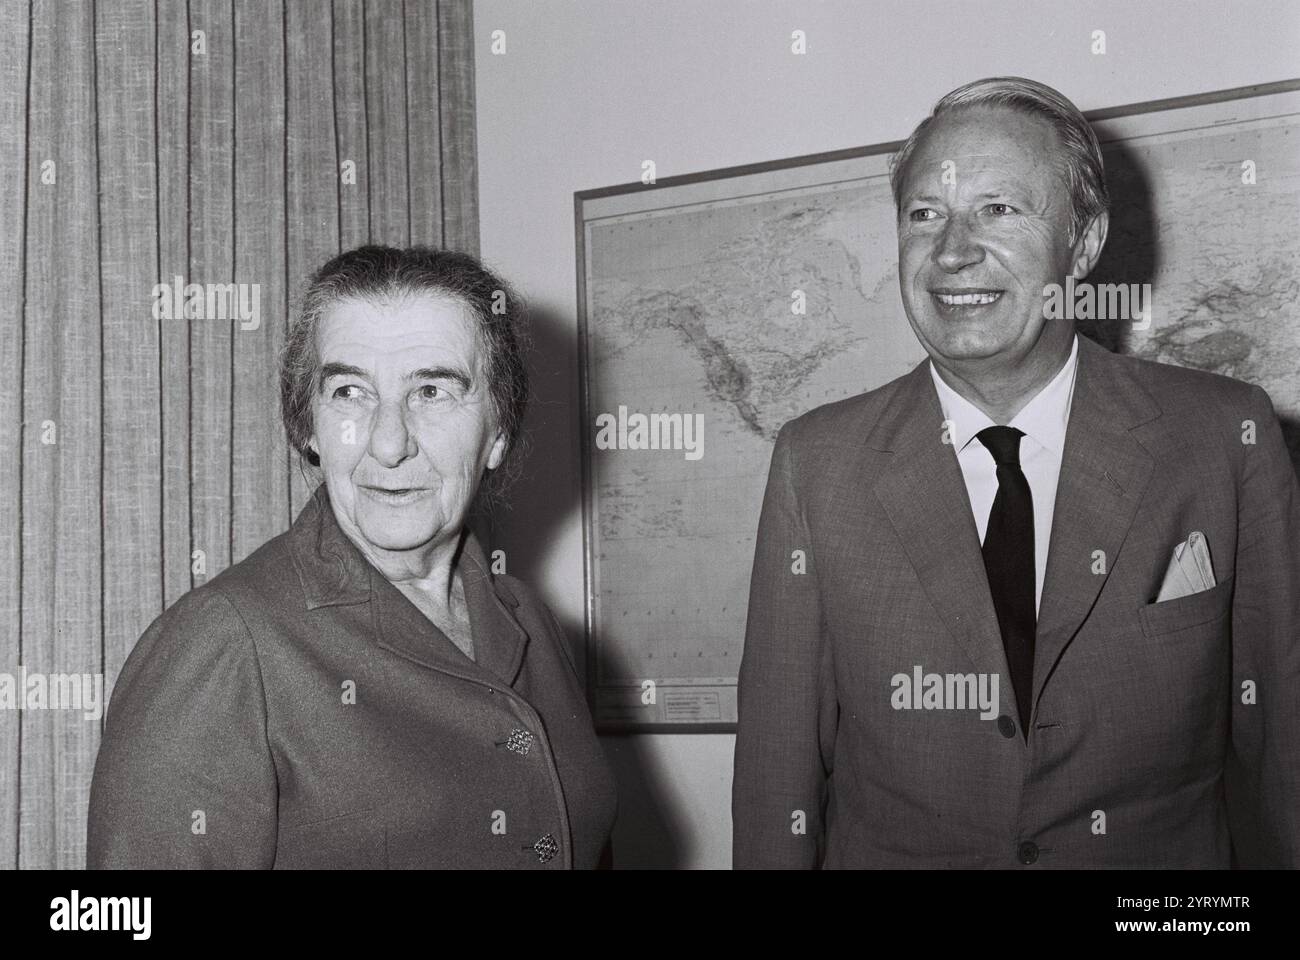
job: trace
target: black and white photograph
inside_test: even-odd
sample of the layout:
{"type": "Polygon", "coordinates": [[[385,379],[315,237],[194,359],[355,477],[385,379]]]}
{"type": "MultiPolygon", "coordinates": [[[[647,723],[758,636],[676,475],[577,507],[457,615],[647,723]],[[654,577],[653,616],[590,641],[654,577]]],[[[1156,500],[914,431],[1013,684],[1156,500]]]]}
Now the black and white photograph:
{"type": "MultiPolygon", "coordinates": [[[[1300,2],[1247,0],[0,0],[0,384],[0,865],[14,880],[41,870],[59,893],[23,924],[59,933],[150,940],[150,897],[114,897],[114,876],[164,893],[176,871],[234,889],[227,871],[890,871],[939,874],[955,898],[972,871],[995,871],[1004,898],[1023,872],[1073,874],[1098,904],[1071,915],[1117,940],[1163,931],[1240,945],[1252,929],[1245,877],[1300,868],[1300,2]]],[[[739,897],[746,881],[715,877],[708,890],[739,897]]]]}

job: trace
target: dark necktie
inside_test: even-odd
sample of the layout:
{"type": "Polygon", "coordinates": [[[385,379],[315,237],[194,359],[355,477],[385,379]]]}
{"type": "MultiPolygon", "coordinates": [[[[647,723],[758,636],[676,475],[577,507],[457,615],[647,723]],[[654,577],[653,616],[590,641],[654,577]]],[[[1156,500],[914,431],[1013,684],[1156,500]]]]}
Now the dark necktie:
{"type": "Polygon", "coordinates": [[[1034,528],[1032,495],[1028,482],[1020,467],[1019,445],[1023,432],[1007,426],[993,426],[978,432],[977,437],[990,452],[997,465],[998,490],[990,514],[982,550],[984,562],[1017,703],[1022,734],[1027,741],[1031,709],[1034,643],[1036,630],[1034,528]]]}

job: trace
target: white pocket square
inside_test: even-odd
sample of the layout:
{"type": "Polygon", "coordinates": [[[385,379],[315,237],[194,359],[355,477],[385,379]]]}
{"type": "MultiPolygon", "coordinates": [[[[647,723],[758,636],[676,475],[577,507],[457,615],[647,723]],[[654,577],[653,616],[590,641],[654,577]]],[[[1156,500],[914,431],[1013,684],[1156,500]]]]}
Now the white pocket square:
{"type": "Polygon", "coordinates": [[[1216,584],[1205,535],[1199,531],[1193,531],[1186,540],[1176,546],[1157,598],[1157,603],[1182,597],[1209,589],[1216,584]]]}

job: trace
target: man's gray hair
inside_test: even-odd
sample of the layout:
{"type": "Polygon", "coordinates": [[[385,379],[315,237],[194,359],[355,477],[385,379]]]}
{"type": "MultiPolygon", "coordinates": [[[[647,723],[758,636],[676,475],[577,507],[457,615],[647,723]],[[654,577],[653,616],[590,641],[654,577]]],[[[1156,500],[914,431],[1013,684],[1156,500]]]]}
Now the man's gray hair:
{"type": "Polygon", "coordinates": [[[997,77],[978,80],[956,88],[938,101],[927,118],[922,120],[890,162],[890,183],[896,207],[900,206],[900,192],[911,155],[924,132],[936,118],[957,110],[983,106],[1002,106],[1046,120],[1056,132],[1064,157],[1063,175],[1068,185],[1071,202],[1071,223],[1069,241],[1072,245],[1097,215],[1108,209],[1109,201],[1100,146],[1093,128],[1074,104],[1058,91],[1042,83],[1019,77],[997,77]]]}

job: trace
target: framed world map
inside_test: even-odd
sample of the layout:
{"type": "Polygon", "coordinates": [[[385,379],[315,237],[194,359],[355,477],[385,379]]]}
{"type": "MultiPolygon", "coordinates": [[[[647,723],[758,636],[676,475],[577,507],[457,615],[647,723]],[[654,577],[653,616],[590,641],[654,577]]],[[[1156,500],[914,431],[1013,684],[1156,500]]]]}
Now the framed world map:
{"type": "MultiPolygon", "coordinates": [[[[734,729],[753,546],[773,442],[782,424],[816,406],[876,388],[907,372],[925,357],[906,320],[898,293],[895,215],[887,177],[893,143],[575,193],[581,391],[588,693],[598,728],[604,731],[717,731],[734,729]]],[[[1151,285],[1152,316],[1145,329],[1080,320],[1078,330],[1114,350],[1221,373],[1261,385],[1270,393],[1295,457],[1300,463],[1300,232],[1300,80],[1097,111],[1089,115],[1103,145],[1112,200],[1111,236],[1092,281],[1151,285]]]]}

